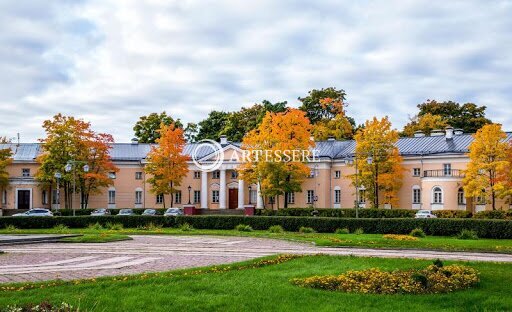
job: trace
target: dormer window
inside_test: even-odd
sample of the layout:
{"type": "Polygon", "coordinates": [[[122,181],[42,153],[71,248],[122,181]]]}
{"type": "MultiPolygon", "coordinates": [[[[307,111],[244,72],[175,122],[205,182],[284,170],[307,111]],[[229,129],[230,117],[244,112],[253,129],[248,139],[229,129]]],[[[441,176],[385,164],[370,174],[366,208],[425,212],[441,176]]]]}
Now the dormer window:
{"type": "Polygon", "coordinates": [[[22,177],[30,177],[30,169],[28,168],[23,168],[22,171],[22,177]]]}

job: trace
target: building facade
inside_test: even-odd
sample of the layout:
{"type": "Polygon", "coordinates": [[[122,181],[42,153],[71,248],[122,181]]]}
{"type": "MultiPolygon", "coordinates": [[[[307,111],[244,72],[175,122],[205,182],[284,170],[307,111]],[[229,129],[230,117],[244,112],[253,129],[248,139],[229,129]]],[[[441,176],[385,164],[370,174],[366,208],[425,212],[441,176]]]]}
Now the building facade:
{"type": "MultiPolygon", "coordinates": [[[[483,198],[466,198],[461,184],[468,161],[468,148],[473,139],[472,135],[449,129],[443,132],[438,131],[429,136],[419,134],[411,138],[402,138],[398,141],[397,146],[404,160],[403,184],[399,192],[399,205],[391,208],[439,210],[468,210],[473,212],[492,209],[483,198]]],[[[190,202],[198,208],[213,209],[238,209],[247,205],[276,209],[284,207],[284,198],[263,198],[260,194],[258,185],[249,183],[240,179],[237,172],[241,151],[239,143],[232,143],[221,137],[223,163],[219,169],[211,172],[201,171],[193,162],[189,162],[189,172],[182,182],[180,192],[174,194],[173,207],[182,207],[190,202]]],[[[364,185],[356,189],[350,177],[355,173],[354,159],[355,141],[328,140],[316,143],[318,161],[309,163],[311,174],[302,185],[302,192],[288,194],[288,208],[298,207],[337,208],[353,208],[356,203],[356,190],[359,207],[367,207],[364,185]]],[[[132,143],[113,144],[110,154],[119,171],[111,174],[113,185],[97,195],[90,195],[88,208],[161,208],[170,207],[171,198],[151,193],[144,169],[146,157],[152,146],[132,141],[132,143]]],[[[40,144],[0,144],[0,148],[11,148],[14,162],[7,168],[10,176],[8,188],[1,189],[0,207],[4,209],[57,208],[64,207],[59,202],[56,188],[42,188],[34,178],[39,166],[35,159],[41,152],[40,144]]],[[[510,205],[504,200],[498,200],[496,209],[509,209],[510,205]]],[[[184,153],[190,155],[197,145],[193,143],[185,147],[184,153]]],[[[80,199],[77,193],[72,203],[74,207],[80,207],[80,199]]],[[[206,152],[201,161],[207,162],[212,160],[206,152]]],[[[507,139],[512,140],[512,133],[507,133],[507,139]]]]}

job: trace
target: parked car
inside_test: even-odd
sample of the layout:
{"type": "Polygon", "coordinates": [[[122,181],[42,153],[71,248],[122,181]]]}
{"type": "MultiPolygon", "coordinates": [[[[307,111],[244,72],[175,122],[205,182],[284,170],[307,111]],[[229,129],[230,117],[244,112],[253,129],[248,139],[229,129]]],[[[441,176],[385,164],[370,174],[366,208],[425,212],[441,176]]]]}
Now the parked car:
{"type": "Polygon", "coordinates": [[[415,214],[415,218],[436,218],[438,217],[429,210],[420,210],[415,214]]]}
{"type": "Polygon", "coordinates": [[[13,215],[14,217],[27,216],[53,216],[53,214],[50,210],[41,208],[34,208],[36,209],[31,209],[27,211],[22,213],[18,213],[13,215]]]}
{"type": "Polygon", "coordinates": [[[121,209],[118,214],[120,216],[131,216],[135,215],[135,214],[132,209],[121,209]]]}
{"type": "Polygon", "coordinates": [[[177,216],[182,215],[184,214],[182,210],[178,208],[168,208],[164,214],[164,216],[177,216]]]}
{"type": "Polygon", "coordinates": [[[111,214],[109,210],[107,209],[95,209],[91,214],[91,216],[106,216],[111,214]]]}
{"type": "Polygon", "coordinates": [[[157,211],[154,209],[145,209],[142,214],[142,215],[147,216],[153,216],[157,215],[157,211]]]}

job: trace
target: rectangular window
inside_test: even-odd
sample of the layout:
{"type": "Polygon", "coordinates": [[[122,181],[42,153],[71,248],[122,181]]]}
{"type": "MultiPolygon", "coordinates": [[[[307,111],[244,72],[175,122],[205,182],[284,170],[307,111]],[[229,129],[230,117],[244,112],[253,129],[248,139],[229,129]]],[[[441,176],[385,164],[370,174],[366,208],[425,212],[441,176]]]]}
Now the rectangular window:
{"type": "Polygon", "coordinates": [[[162,194],[158,194],[156,197],[156,204],[163,204],[164,200],[164,195],[162,194]]]}
{"type": "Polygon", "coordinates": [[[231,170],[231,179],[237,179],[238,177],[238,172],[233,170],[232,172],[231,170]]]}
{"type": "Polygon", "coordinates": [[[334,202],[335,204],[339,204],[341,201],[341,190],[335,190],[334,197],[334,202]]]}
{"type": "Polygon", "coordinates": [[[309,178],[314,178],[316,173],[315,170],[311,170],[309,176],[309,178]]]}
{"type": "Polygon", "coordinates": [[[464,192],[463,188],[459,189],[458,194],[458,205],[465,205],[466,203],[464,192]]]}
{"type": "Polygon", "coordinates": [[[419,188],[415,188],[414,190],[413,188],[413,204],[419,204],[421,201],[421,190],[419,188]]]}
{"type": "Polygon", "coordinates": [[[28,168],[23,168],[22,171],[22,177],[30,177],[30,169],[28,168]]]}
{"type": "Polygon", "coordinates": [[[201,177],[201,172],[199,171],[194,171],[194,179],[200,179],[201,177]]]}
{"type": "Polygon", "coordinates": [[[42,203],[43,205],[47,205],[48,203],[48,199],[47,192],[48,191],[44,190],[42,192],[42,203]]]}
{"type": "Polygon", "coordinates": [[[250,200],[251,204],[256,204],[257,202],[257,190],[250,190],[249,197],[250,195],[250,200]]]}
{"type": "Polygon", "coordinates": [[[116,179],[116,172],[109,172],[109,175],[108,175],[110,179],[116,179]]]}
{"type": "Polygon", "coordinates": [[[135,179],[138,180],[142,180],[142,172],[135,172],[135,179]]]}
{"type": "Polygon", "coordinates": [[[269,202],[270,204],[274,204],[275,202],[275,198],[276,197],[273,196],[269,197],[269,202]]]}
{"type": "Polygon", "coordinates": [[[175,203],[177,204],[181,204],[182,196],[182,195],[181,191],[177,191],[175,194],[175,203]]]}
{"type": "Polygon", "coordinates": [[[335,173],[335,179],[340,179],[341,177],[341,171],[340,170],[336,170],[335,173]]]}
{"type": "Polygon", "coordinates": [[[212,203],[219,203],[219,190],[213,190],[212,193],[212,203]]]}
{"type": "Polygon", "coordinates": [[[307,202],[308,204],[312,204],[315,200],[314,190],[307,190],[307,202]]]}
{"type": "Polygon", "coordinates": [[[142,204],[142,193],[144,192],[140,191],[135,191],[135,204],[142,204]]]}
{"type": "Polygon", "coordinates": [[[419,177],[420,175],[420,173],[421,169],[419,168],[413,168],[413,176],[415,177],[419,177]]]}
{"type": "Polygon", "coordinates": [[[360,189],[359,192],[359,203],[362,204],[366,203],[366,190],[364,189],[360,189]]]}
{"type": "Polygon", "coordinates": [[[201,191],[197,190],[195,190],[194,193],[194,203],[200,203],[201,197],[201,191]]]}
{"type": "Polygon", "coordinates": [[[443,164],[443,170],[444,176],[451,176],[452,174],[451,164],[447,163],[449,164],[443,164]]]}
{"type": "Polygon", "coordinates": [[[286,194],[288,194],[288,203],[293,204],[295,200],[295,196],[294,192],[290,192],[286,194]]]}
{"type": "Polygon", "coordinates": [[[115,204],[116,191],[114,190],[109,190],[108,193],[108,203],[111,204],[115,204]]]}
{"type": "Polygon", "coordinates": [[[214,171],[212,173],[212,178],[215,179],[219,179],[220,177],[220,171],[218,170],[214,171]]]}
{"type": "Polygon", "coordinates": [[[52,192],[52,204],[55,205],[59,204],[60,203],[59,196],[59,191],[57,189],[53,189],[52,192]]]}
{"type": "Polygon", "coordinates": [[[3,190],[2,195],[2,205],[6,205],[7,203],[7,190],[3,190]]]}

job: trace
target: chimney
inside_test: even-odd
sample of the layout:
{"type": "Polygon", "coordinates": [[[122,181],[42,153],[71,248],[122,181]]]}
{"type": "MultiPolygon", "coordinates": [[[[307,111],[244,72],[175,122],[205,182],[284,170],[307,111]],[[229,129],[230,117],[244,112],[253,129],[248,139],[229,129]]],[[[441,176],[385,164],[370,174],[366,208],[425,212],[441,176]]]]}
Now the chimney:
{"type": "Polygon", "coordinates": [[[437,136],[443,136],[444,132],[445,131],[438,129],[434,129],[436,130],[432,130],[431,135],[432,137],[437,136]]]}
{"type": "Polygon", "coordinates": [[[414,137],[425,137],[425,133],[424,133],[420,130],[416,131],[415,130],[414,137]]]}
{"type": "Polygon", "coordinates": [[[137,145],[139,142],[140,141],[136,138],[132,138],[131,140],[131,144],[133,145],[137,145]]]}
{"type": "Polygon", "coordinates": [[[450,126],[445,129],[445,136],[446,140],[450,140],[453,139],[454,132],[454,128],[450,126]]]}
{"type": "Polygon", "coordinates": [[[464,133],[463,130],[464,129],[455,129],[454,131],[454,135],[462,135],[464,133]]]}
{"type": "Polygon", "coordinates": [[[221,135],[220,138],[220,143],[221,145],[225,145],[228,144],[227,138],[226,135],[221,135]]]}
{"type": "Polygon", "coordinates": [[[333,136],[329,136],[327,139],[327,141],[335,141],[335,137],[333,136]]]}

